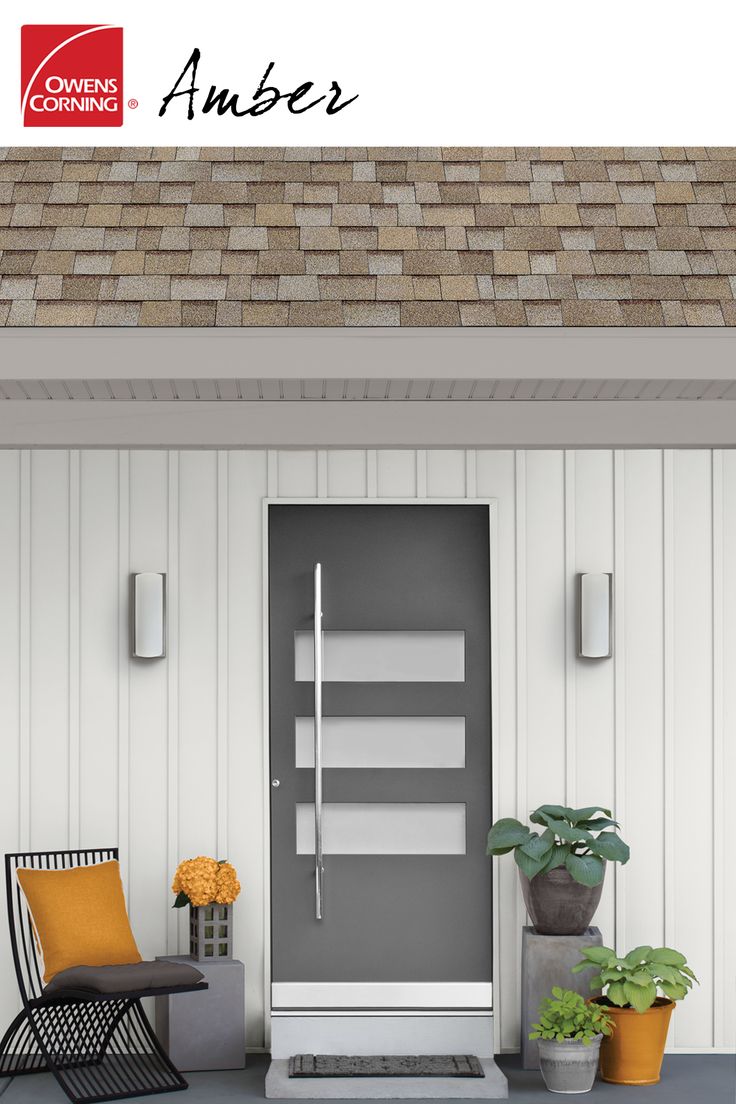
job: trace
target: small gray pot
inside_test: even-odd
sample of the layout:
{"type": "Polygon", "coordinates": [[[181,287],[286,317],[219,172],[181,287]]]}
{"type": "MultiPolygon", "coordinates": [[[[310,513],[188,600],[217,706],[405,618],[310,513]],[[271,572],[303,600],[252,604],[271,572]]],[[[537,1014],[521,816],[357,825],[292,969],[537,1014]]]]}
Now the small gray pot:
{"type": "Polygon", "coordinates": [[[540,1066],[547,1089],[552,1092],[568,1094],[579,1094],[591,1091],[597,1072],[602,1034],[598,1034],[587,1046],[579,1040],[568,1040],[560,1041],[538,1039],[540,1066]]]}

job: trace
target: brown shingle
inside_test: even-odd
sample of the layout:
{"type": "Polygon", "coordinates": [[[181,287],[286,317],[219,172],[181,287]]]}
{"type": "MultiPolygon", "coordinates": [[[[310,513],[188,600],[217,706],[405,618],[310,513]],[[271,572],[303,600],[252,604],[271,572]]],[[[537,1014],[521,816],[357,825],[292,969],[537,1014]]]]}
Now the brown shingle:
{"type": "Polygon", "coordinates": [[[242,310],[242,324],[248,326],[288,326],[289,310],[289,303],[260,302],[243,303],[242,310]]]}
{"type": "Polygon", "coordinates": [[[494,271],[499,274],[517,274],[530,272],[530,256],[527,250],[499,250],[493,255],[494,271]]]}
{"type": "Polygon", "coordinates": [[[570,326],[619,326],[623,324],[623,313],[619,302],[566,300],[561,303],[562,309],[563,325],[570,326]]]}
{"type": "Polygon", "coordinates": [[[299,326],[335,327],[343,325],[343,307],[340,302],[334,301],[332,302],[292,302],[289,307],[289,325],[299,326]]]}
{"type": "Polygon", "coordinates": [[[622,320],[624,326],[648,326],[653,327],[665,325],[661,301],[636,300],[621,303],[622,320]]]}
{"type": "Polygon", "coordinates": [[[457,326],[461,320],[457,303],[423,301],[421,302],[406,302],[401,304],[401,325],[422,327],[427,326],[457,326]]]}
{"type": "Polygon", "coordinates": [[[382,302],[346,302],[343,308],[345,326],[399,326],[401,322],[401,307],[400,303],[382,302]]]}
{"type": "Polygon", "coordinates": [[[563,321],[561,305],[559,302],[529,302],[525,303],[525,311],[528,324],[532,326],[563,326],[563,321]]]}
{"type": "Polygon", "coordinates": [[[542,204],[540,208],[541,225],[560,226],[560,225],[569,226],[580,225],[581,221],[578,205],[571,203],[559,203],[555,204],[542,204]]]}

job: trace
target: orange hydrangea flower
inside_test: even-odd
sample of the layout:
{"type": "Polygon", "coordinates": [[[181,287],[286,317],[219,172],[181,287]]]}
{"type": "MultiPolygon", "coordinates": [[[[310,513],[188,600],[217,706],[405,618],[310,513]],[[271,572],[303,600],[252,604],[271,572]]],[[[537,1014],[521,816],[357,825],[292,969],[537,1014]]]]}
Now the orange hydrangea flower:
{"type": "Polygon", "coordinates": [[[219,862],[216,878],[216,894],[214,900],[219,904],[230,904],[234,902],[238,896],[241,890],[241,886],[234,868],[229,862],[219,862]]]}
{"type": "Polygon", "coordinates": [[[221,904],[231,904],[237,897],[242,889],[235,870],[229,862],[219,862],[207,856],[198,857],[181,861],[175,873],[171,888],[176,895],[184,894],[192,906],[199,907],[215,902],[221,904]]]}

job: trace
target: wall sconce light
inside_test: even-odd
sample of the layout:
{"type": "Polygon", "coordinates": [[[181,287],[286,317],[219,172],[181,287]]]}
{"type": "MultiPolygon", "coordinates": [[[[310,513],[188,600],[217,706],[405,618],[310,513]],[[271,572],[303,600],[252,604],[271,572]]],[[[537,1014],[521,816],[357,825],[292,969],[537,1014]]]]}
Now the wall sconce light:
{"type": "Polygon", "coordinates": [[[580,573],[578,577],[578,657],[595,659],[612,657],[612,573],[580,573]]]}
{"type": "Polygon", "coordinates": [[[133,606],[132,653],[134,657],[150,659],[165,657],[165,574],[145,572],[133,575],[133,606]]]}

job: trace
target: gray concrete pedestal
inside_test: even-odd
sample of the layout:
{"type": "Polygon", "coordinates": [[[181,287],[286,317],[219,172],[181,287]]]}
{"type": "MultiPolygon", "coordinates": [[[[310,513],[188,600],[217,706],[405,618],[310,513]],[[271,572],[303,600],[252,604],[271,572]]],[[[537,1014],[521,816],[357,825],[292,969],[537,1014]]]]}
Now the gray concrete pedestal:
{"type": "Polygon", "coordinates": [[[193,965],[202,972],[209,986],[208,990],[157,997],[155,1001],[155,1023],[157,1036],[174,1064],[180,1071],[194,1071],[240,1069],[245,1068],[245,969],[243,963],[235,959],[198,962],[189,956],[159,956],[162,961],[176,961],[193,965]]]}
{"type": "Polygon", "coordinates": [[[538,1042],[527,1039],[533,1022],[538,1022],[539,1005],[544,998],[550,996],[552,987],[556,986],[575,991],[587,998],[594,995],[600,995],[600,990],[590,990],[589,982],[594,970],[572,975],[571,968],[582,959],[581,948],[594,945],[602,946],[601,931],[596,927],[590,927],[581,935],[556,936],[538,934],[533,927],[523,927],[521,975],[521,1047],[522,1065],[524,1069],[539,1069],[538,1042]]]}

